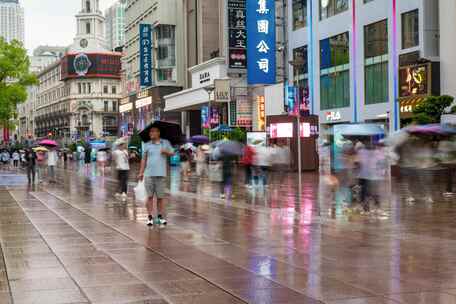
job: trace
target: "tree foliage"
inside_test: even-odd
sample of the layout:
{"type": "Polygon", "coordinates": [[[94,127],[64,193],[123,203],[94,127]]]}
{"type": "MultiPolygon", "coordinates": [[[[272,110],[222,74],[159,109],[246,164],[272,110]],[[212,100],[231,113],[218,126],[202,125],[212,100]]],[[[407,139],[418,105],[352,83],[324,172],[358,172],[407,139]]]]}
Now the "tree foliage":
{"type": "Polygon", "coordinates": [[[10,127],[12,119],[16,118],[17,114],[16,110],[18,104],[26,101],[27,97],[27,86],[34,85],[38,83],[36,76],[29,72],[30,62],[26,51],[20,42],[14,41],[7,43],[4,39],[0,37],[0,126],[5,127],[10,127]]]}
{"type": "Polygon", "coordinates": [[[427,124],[440,123],[442,115],[446,113],[447,109],[453,104],[454,98],[450,96],[446,95],[440,96],[429,96],[420,104],[413,110],[413,121],[418,124],[427,124]]]}

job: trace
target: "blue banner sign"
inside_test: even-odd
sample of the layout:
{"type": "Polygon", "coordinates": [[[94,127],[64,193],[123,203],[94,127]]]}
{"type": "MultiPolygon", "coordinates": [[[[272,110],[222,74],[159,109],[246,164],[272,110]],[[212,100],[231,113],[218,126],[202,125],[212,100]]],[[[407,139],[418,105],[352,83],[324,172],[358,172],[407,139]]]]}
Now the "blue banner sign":
{"type": "Polygon", "coordinates": [[[140,24],[140,41],[139,39],[140,47],[140,86],[144,87],[148,87],[152,86],[152,26],[149,24],[140,24]]]}
{"type": "Polygon", "coordinates": [[[259,84],[276,84],[276,37],[275,0],[247,0],[247,53],[248,84],[252,85],[259,84]]]}

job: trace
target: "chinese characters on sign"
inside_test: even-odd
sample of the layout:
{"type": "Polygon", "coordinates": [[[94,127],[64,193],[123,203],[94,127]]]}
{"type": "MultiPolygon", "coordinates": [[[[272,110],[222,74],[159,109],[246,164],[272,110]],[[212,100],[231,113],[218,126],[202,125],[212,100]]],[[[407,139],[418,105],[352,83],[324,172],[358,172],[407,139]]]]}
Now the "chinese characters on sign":
{"type": "Polygon", "coordinates": [[[241,127],[251,128],[252,126],[252,113],[253,111],[252,104],[248,98],[248,96],[242,95],[238,95],[236,98],[237,121],[237,125],[241,127]]]}
{"type": "Polygon", "coordinates": [[[247,32],[248,56],[247,60],[248,74],[248,83],[252,85],[257,84],[272,84],[276,83],[276,33],[275,10],[275,0],[247,0],[247,32]]]}
{"type": "Polygon", "coordinates": [[[424,64],[422,65],[418,65],[402,67],[400,68],[399,75],[400,97],[406,97],[415,96],[426,95],[430,94],[429,78],[430,72],[430,64],[424,64]]]}
{"type": "Polygon", "coordinates": [[[263,131],[265,131],[266,118],[265,113],[265,97],[263,96],[257,96],[257,103],[258,109],[257,107],[258,121],[258,130],[263,131]]]}
{"type": "Polygon", "coordinates": [[[140,24],[140,41],[139,39],[140,47],[140,85],[145,87],[152,86],[152,26],[149,24],[140,24]]]}
{"type": "Polygon", "coordinates": [[[246,20],[246,0],[228,0],[228,14],[229,24],[228,28],[229,34],[229,68],[240,69],[245,69],[247,60],[247,43],[246,20]]]}

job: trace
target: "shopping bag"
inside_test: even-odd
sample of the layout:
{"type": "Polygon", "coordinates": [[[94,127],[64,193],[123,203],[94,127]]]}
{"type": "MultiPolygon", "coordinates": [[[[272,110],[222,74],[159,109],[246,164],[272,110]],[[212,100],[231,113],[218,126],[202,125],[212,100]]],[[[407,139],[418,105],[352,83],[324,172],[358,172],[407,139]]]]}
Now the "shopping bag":
{"type": "Polygon", "coordinates": [[[209,180],[213,182],[222,182],[223,180],[223,171],[222,164],[219,162],[211,162],[209,165],[209,180]]]}
{"type": "Polygon", "coordinates": [[[134,190],[136,201],[145,202],[147,201],[148,197],[144,181],[139,181],[137,185],[134,189],[134,190]]]}

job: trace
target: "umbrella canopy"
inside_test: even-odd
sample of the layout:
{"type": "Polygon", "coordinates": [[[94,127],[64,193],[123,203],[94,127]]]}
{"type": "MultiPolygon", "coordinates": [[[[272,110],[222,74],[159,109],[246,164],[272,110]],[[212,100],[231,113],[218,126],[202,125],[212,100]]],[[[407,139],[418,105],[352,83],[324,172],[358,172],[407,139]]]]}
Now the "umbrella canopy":
{"type": "Polygon", "coordinates": [[[54,147],[58,146],[58,143],[56,141],[48,139],[46,139],[41,141],[38,143],[42,146],[45,146],[54,147]]]}
{"type": "Polygon", "coordinates": [[[139,133],[139,135],[143,142],[149,142],[150,138],[149,133],[152,128],[158,128],[160,131],[160,137],[169,141],[173,145],[178,145],[184,142],[184,137],[181,130],[181,127],[177,124],[161,121],[156,121],[152,123],[139,133]]]}
{"type": "Polygon", "coordinates": [[[209,142],[209,138],[207,136],[201,135],[196,135],[191,138],[191,142],[197,144],[208,144],[209,142]]]}
{"type": "Polygon", "coordinates": [[[439,124],[429,124],[427,125],[417,125],[406,128],[406,131],[411,134],[418,135],[449,135],[456,134],[456,129],[452,128],[448,126],[444,126],[439,124]]]}
{"type": "Polygon", "coordinates": [[[243,146],[240,142],[230,140],[226,140],[217,145],[218,148],[223,156],[241,156],[243,153],[243,146]]]}
{"type": "Polygon", "coordinates": [[[368,136],[383,135],[386,131],[378,125],[374,124],[353,124],[351,125],[347,125],[342,128],[340,134],[344,136],[368,136]]]}
{"type": "Polygon", "coordinates": [[[194,143],[187,143],[182,146],[180,147],[186,150],[189,150],[196,151],[196,147],[192,144],[194,143]]]}
{"type": "Polygon", "coordinates": [[[39,146],[41,147],[37,147],[33,148],[33,151],[38,152],[49,152],[49,150],[47,148],[43,147],[39,146]]]}
{"type": "Polygon", "coordinates": [[[231,132],[233,131],[229,126],[224,124],[221,124],[215,128],[214,128],[210,131],[215,132],[231,132]]]}

